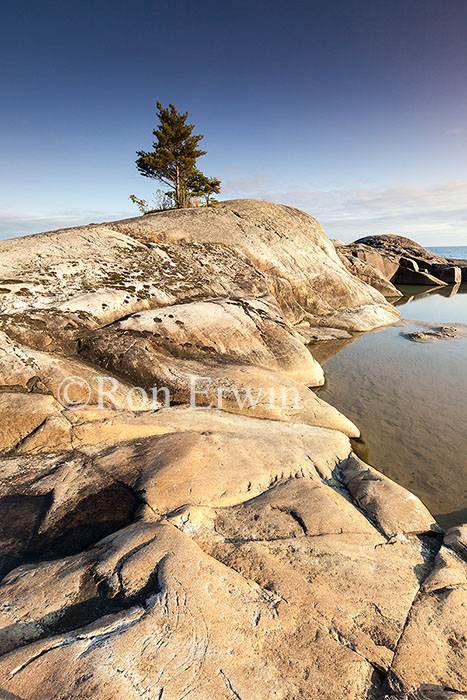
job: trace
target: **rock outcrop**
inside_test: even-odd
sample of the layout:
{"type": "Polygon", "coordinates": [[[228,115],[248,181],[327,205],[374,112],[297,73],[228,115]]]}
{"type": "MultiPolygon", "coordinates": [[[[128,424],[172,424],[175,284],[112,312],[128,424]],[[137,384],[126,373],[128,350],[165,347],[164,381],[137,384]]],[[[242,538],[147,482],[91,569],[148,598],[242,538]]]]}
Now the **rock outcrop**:
{"type": "Polygon", "coordinates": [[[396,235],[379,235],[362,238],[349,245],[334,240],[335,248],[342,262],[351,273],[371,285],[387,298],[395,298],[401,295],[396,285],[419,285],[433,287],[448,285],[458,285],[467,281],[467,261],[447,259],[434,255],[412,240],[396,235]]]}
{"type": "Polygon", "coordinates": [[[336,242],[335,245],[339,257],[348,271],[352,274],[381,292],[386,298],[393,299],[399,298],[401,294],[398,290],[385,276],[383,271],[389,267],[391,276],[392,276],[392,265],[387,265],[375,258],[384,259],[380,256],[373,255],[361,251],[361,245],[357,251],[343,243],[336,242]],[[369,260],[376,262],[376,266],[369,260]]]}
{"type": "Polygon", "coordinates": [[[413,259],[420,263],[420,267],[428,266],[432,264],[443,264],[445,259],[430,252],[414,241],[405,237],[393,234],[383,234],[368,236],[358,239],[354,242],[356,245],[363,244],[369,246],[385,257],[394,257],[397,261],[402,256],[413,259]]]}
{"type": "Polygon", "coordinates": [[[311,391],[325,381],[322,369],[305,346],[310,339],[333,338],[342,343],[353,342],[352,331],[372,329],[399,318],[381,294],[349,274],[315,220],[299,211],[263,202],[235,201],[212,208],[157,213],[127,221],[50,233],[0,243],[0,519],[0,698],[27,700],[208,699],[283,700],[446,700],[467,693],[465,612],[467,589],[466,536],[462,527],[443,534],[421,501],[354,455],[350,439],[359,435],[357,426],[311,391]],[[194,403],[190,381],[200,381],[194,403]]]}
{"type": "MultiPolygon", "coordinates": [[[[376,268],[381,272],[385,279],[392,282],[396,285],[415,285],[442,286],[446,284],[451,284],[455,285],[467,280],[467,263],[463,261],[451,261],[436,255],[427,250],[411,239],[396,235],[375,235],[362,238],[347,246],[336,246],[340,256],[351,260],[354,257],[376,268]]],[[[376,278],[373,283],[369,277],[368,282],[377,288],[380,283],[376,278]]],[[[362,277],[369,272],[354,272],[362,277]]]]}
{"type": "Polygon", "coordinates": [[[464,284],[467,283],[467,260],[446,258],[446,259],[450,266],[455,267],[460,269],[461,275],[461,279],[460,283],[464,284]]]}
{"type": "Polygon", "coordinates": [[[347,318],[341,326],[341,312],[348,307],[353,309],[353,330],[366,330],[395,320],[381,295],[374,294],[367,285],[361,285],[355,277],[343,273],[343,267],[332,245],[315,219],[297,209],[258,200],[233,200],[221,204],[214,208],[205,207],[194,210],[166,211],[108,224],[113,229],[142,241],[160,244],[191,242],[226,245],[245,255],[264,276],[268,286],[286,317],[296,323],[312,317],[315,325],[321,325],[348,328],[347,318]],[[371,307],[374,313],[368,318],[367,309],[371,307]]]}
{"type": "Polygon", "coordinates": [[[462,326],[458,327],[452,326],[442,326],[440,327],[435,327],[421,331],[401,332],[401,335],[406,338],[415,342],[428,343],[435,342],[439,340],[449,340],[462,338],[467,336],[467,326],[462,326]]]}
{"type": "Polygon", "coordinates": [[[442,286],[445,284],[442,280],[427,272],[419,269],[415,269],[416,262],[413,268],[406,265],[401,265],[393,279],[396,284],[405,285],[410,285],[412,284],[432,287],[442,286]]]}

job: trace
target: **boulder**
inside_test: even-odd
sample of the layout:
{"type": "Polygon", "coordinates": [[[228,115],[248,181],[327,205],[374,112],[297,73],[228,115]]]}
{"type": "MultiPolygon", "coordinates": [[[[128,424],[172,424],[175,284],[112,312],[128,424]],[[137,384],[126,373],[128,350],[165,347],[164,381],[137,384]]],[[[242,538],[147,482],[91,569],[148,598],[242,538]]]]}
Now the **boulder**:
{"type": "Polygon", "coordinates": [[[459,339],[467,336],[467,327],[461,325],[460,327],[450,326],[432,327],[421,331],[405,332],[401,332],[400,335],[412,341],[422,343],[428,343],[435,342],[439,340],[446,340],[459,339]]]}
{"type": "Polygon", "coordinates": [[[353,243],[347,246],[347,250],[355,257],[364,262],[369,264],[381,272],[384,278],[389,281],[397,270],[399,265],[397,257],[386,252],[380,252],[370,245],[355,243],[353,243]]]}
{"type": "Polygon", "coordinates": [[[318,222],[300,210],[257,200],[236,200],[211,207],[166,211],[102,225],[85,226],[0,242],[0,314],[51,310],[103,324],[142,310],[203,298],[273,297],[286,319],[293,324],[318,317],[320,325],[340,328],[340,313],[351,311],[355,330],[364,331],[398,320],[398,312],[376,291],[347,272],[318,222]],[[371,305],[378,311],[370,320],[364,311],[371,305]]]}
{"type": "Polygon", "coordinates": [[[432,264],[446,264],[445,259],[430,252],[414,241],[408,238],[402,236],[391,234],[383,234],[364,237],[355,241],[353,245],[363,244],[372,248],[377,251],[380,255],[389,256],[393,259],[399,260],[401,256],[415,260],[421,267],[425,266],[428,267],[432,264]]]}
{"type": "MultiPolygon", "coordinates": [[[[398,235],[376,235],[359,239],[352,244],[350,249],[370,248],[395,266],[391,279],[396,284],[438,285],[443,284],[459,284],[463,278],[463,270],[452,263],[457,261],[451,261],[436,255],[425,249],[413,240],[398,235]]],[[[461,260],[461,267],[465,264],[461,260]]]]}
{"type": "Polygon", "coordinates": [[[397,259],[385,254],[380,253],[373,248],[364,244],[351,243],[349,249],[353,256],[379,270],[386,280],[390,280],[399,266],[397,259]]]}
{"type": "Polygon", "coordinates": [[[447,260],[450,266],[458,267],[461,271],[461,283],[466,283],[467,281],[467,261],[465,260],[454,259],[448,258],[447,260]]]}
{"type": "MultiPolygon", "coordinates": [[[[29,316],[33,319],[29,325],[31,331],[37,324],[34,320],[39,313],[47,327],[57,327],[60,318],[71,317],[91,326],[111,322],[131,313],[193,299],[223,297],[235,298],[242,297],[270,298],[269,289],[264,276],[239,252],[235,252],[225,245],[196,244],[149,246],[109,228],[97,225],[63,230],[0,242],[0,284],[3,291],[0,295],[0,314],[13,314],[25,325],[29,316]]],[[[68,342],[76,337],[69,333],[68,342]]]]}
{"type": "Polygon", "coordinates": [[[462,283],[462,271],[460,267],[454,266],[439,267],[433,266],[432,268],[437,277],[447,284],[451,284],[456,285],[462,283]]]}
{"type": "Polygon", "coordinates": [[[393,278],[394,283],[397,284],[411,285],[411,284],[432,286],[443,286],[447,283],[427,272],[424,272],[420,270],[416,271],[404,266],[400,266],[393,278]]]}
{"type": "Polygon", "coordinates": [[[387,298],[397,298],[402,295],[390,281],[386,279],[384,275],[378,268],[373,266],[370,262],[364,260],[354,255],[352,249],[348,246],[337,248],[337,252],[341,260],[349,272],[366,283],[372,286],[383,294],[387,298]]]}
{"type": "Polygon", "coordinates": [[[410,258],[407,258],[402,256],[399,260],[399,265],[404,268],[406,268],[414,272],[419,272],[420,268],[419,264],[414,260],[410,258]]]}

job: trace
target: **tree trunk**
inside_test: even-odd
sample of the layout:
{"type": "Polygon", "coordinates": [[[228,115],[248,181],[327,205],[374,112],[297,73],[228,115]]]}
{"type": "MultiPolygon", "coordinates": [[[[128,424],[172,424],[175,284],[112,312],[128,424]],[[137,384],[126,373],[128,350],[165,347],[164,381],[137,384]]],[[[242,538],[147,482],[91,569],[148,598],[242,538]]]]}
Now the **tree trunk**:
{"type": "Polygon", "coordinates": [[[176,204],[177,208],[181,208],[184,206],[182,189],[181,185],[179,167],[177,163],[176,168],[176,178],[175,182],[176,196],[176,204]]]}

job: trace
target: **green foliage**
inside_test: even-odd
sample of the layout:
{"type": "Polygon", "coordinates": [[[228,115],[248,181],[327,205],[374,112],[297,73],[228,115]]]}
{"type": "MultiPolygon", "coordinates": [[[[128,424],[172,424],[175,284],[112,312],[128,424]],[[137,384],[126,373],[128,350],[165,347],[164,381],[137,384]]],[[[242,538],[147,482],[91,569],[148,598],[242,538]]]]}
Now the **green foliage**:
{"type": "Polygon", "coordinates": [[[204,198],[207,206],[218,201],[210,198],[214,194],[219,194],[221,189],[221,181],[216,178],[210,178],[198,170],[196,169],[194,173],[187,180],[187,185],[190,196],[200,198],[204,198]]]}
{"type": "Polygon", "coordinates": [[[155,191],[152,207],[146,200],[138,198],[136,195],[130,195],[129,198],[138,208],[141,213],[144,214],[150,213],[155,211],[166,210],[174,208],[174,192],[169,192],[159,189],[155,191]]]}
{"type": "Polygon", "coordinates": [[[168,108],[162,107],[161,103],[157,102],[157,116],[160,122],[157,128],[152,131],[155,139],[152,145],[154,150],[150,152],[138,151],[136,163],[138,171],[144,176],[156,179],[174,189],[174,201],[176,207],[184,207],[190,205],[187,184],[187,180],[195,174],[197,158],[207,153],[197,147],[204,135],[193,135],[194,125],[187,123],[188,112],[181,113],[170,103],[168,108]]]}
{"type": "Polygon", "coordinates": [[[138,208],[141,213],[147,213],[148,209],[148,204],[146,200],[138,198],[136,195],[133,194],[129,196],[129,198],[138,208]]]}

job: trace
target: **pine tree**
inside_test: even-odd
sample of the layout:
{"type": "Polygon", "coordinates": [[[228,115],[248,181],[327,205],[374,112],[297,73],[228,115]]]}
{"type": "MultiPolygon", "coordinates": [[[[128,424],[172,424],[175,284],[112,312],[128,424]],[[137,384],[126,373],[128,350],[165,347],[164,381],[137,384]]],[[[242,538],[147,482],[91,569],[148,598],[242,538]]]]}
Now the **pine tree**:
{"type": "Polygon", "coordinates": [[[200,198],[204,198],[207,206],[211,203],[215,203],[217,200],[211,200],[211,196],[214,194],[219,194],[221,189],[221,181],[216,178],[210,178],[198,170],[196,170],[193,175],[187,179],[187,185],[189,189],[190,196],[200,198]]]}
{"type": "Polygon", "coordinates": [[[136,163],[138,171],[144,176],[154,178],[174,189],[174,199],[176,207],[189,207],[188,180],[198,172],[196,168],[196,159],[207,152],[197,148],[204,135],[193,135],[194,125],[187,123],[188,112],[181,113],[170,103],[168,108],[162,107],[161,103],[157,102],[157,116],[160,123],[153,131],[155,138],[152,152],[138,151],[136,163]]]}

